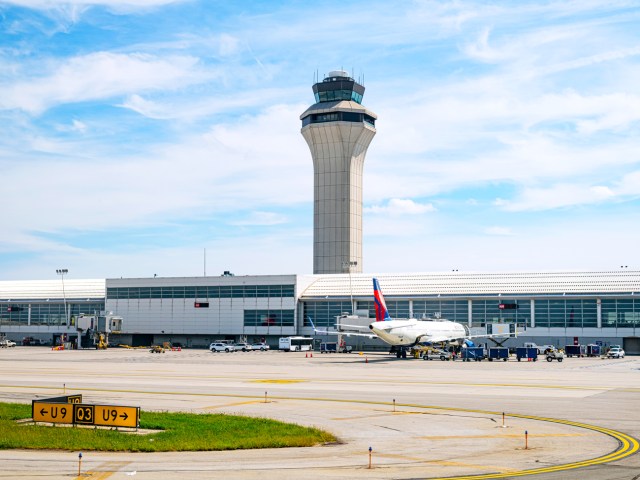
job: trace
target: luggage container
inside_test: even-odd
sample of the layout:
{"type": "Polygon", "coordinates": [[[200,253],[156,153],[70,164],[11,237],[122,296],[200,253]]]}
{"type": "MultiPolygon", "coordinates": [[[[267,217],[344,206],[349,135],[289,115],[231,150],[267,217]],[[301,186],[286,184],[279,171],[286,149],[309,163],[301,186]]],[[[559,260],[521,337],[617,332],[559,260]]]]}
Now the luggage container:
{"type": "Polygon", "coordinates": [[[338,350],[338,346],[337,342],[324,342],[320,344],[320,352],[323,353],[336,353],[338,350]]]}
{"type": "Polygon", "coordinates": [[[489,361],[500,360],[507,361],[509,357],[509,349],[506,347],[492,347],[488,349],[488,357],[489,361]]]}
{"type": "Polygon", "coordinates": [[[538,349],[535,347],[516,347],[516,356],[518,361],[521,361],[523,358],[528,360],[537,361],[538,353],[538,349]]]}
{"type": "Polygon", "coordinates": [[[565,348],[565,354],[567,357],[571,357],[575,356],[577,357],[581,357],[585,356],[586,352],[586,346],[582,345],[566,345],[565,348]]]}
{"type": "Polygon", "coordinates": [[[601,346],[596,344],[588,344],[586,350],[586,355],[589,357],[597,357],[601,355],[601,346]]]}
{"type": "Polygon", "coordinates": [[[461,350],[462,356],[462,360],[467,362],[472,360],[477,361],[482,361],[484,358],[484,347],[468,347],[461,350]]]}

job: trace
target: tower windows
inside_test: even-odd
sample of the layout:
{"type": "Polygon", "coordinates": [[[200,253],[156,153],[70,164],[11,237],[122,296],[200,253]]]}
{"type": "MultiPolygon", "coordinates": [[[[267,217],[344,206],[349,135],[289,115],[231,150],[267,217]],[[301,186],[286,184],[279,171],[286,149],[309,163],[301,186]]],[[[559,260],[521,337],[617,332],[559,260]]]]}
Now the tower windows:
{"type": "Polygon", "coordinates": [[[375,127],[375,119],[369,115],[351,112],[334,112],[330,113],[314,114],[305,117],[302,121],[302,126],[314,123],[320,123],[338,121],[354,122],[355,123],[364,122],[374,127],[375,127]]]}

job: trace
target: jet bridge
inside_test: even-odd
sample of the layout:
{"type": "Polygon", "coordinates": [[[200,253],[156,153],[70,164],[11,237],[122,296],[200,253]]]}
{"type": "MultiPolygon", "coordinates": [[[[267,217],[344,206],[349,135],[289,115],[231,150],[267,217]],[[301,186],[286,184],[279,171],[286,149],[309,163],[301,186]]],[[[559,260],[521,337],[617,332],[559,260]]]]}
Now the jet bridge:
{"type": "Polygon", "coordinates": [[[113,333],[121,333],[123,318],[110,312],[102,312],[99,315],[95,314],[94,315],[80,314],[76,321],[76,328],[78,332],[78,349],[82,348],[81,341],[83,334],[87,334],[92,341],[93,345],[96,349],[107,349],[109,342],[109,335],[113,333]]]}

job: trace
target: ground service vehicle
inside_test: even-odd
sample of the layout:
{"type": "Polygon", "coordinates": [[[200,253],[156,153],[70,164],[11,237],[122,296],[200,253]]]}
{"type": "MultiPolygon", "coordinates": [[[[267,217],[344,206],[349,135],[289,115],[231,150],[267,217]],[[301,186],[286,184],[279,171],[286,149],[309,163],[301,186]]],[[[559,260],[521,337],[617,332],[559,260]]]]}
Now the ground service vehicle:
{"type": "Polygon", "coordinates": [[[225,343],[219,342],[215,342],[210,344],[209,348],[211,352],[233,352],[235,351],[235,347],[236,346],[225,343]]]}
{"type": "Polygon", "coordinates": [[[545,355],[548,362],[552,362],[553,360],[557,360],[558,362],[562,362],[564,358],[564,354],[562,351],[555,349],[551,350],[548,350],[545,355]]]}
{"type": "Polygon", "coordinates": [[[545,353],[549,350],[552,350],[556,348],[552,345],[537,345],[536,343],[532,342],[525,342],[523,347],[530,348],[536,348],[539,356],[545,353]]]}
{"type": "Polygon", "coordinates": [[[286,351],[309,351],[312,349],[313,341],[313,337],[307,337],[294,336],[290,337],[281,337],[279,340],[279,349],[286,351]]]}
{"type": "Polygon", "coordinates": [[[244,352],[253,350],[253,347],[250,345],[246,343],[238,343],[233,345],[234,346],[236,351],[242,351],[244,352]]]}
{"type": "Polygon", "coordinates": [[[16,346],[16,342],[13,341],[8,339],[4,339],[0,340],[0,348],[14,347],[16,346]]]}
{"type": "Polygon", "coordinates": [[[624,358],[625,354],[625,351],[618,345],[612,345],[609,350],[607,354],[607,358],[624,358]]]}
{"type": "Polygon", "coordinates": [[[438,359],[442,361],[455,360],[455,358],[451,352],[446,351],[442,350],[435,349],[428,352],[424,353],[423,360],[436,360],[438,359]]]}
{"type": "Polygon", "coordinates": [[[269,345],[265,343],[258,343],[256,344],[252,344],[251,346],[252,350],[257,350],[264,351],[269,350],[269,345]]]}

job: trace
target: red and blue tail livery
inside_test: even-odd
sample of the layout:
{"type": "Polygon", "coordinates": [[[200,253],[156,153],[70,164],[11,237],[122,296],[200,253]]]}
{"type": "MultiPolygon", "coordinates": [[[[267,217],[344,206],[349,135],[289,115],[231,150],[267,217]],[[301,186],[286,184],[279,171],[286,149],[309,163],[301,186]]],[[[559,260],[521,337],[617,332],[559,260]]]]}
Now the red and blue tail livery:
{"type": "Polygon", "coordinates": [[[374,298],[376,318],[376,322],[383,321],[390,321],[391,318],[388,312],[384,298],[377,279],[373,277],[374,298]]]}

